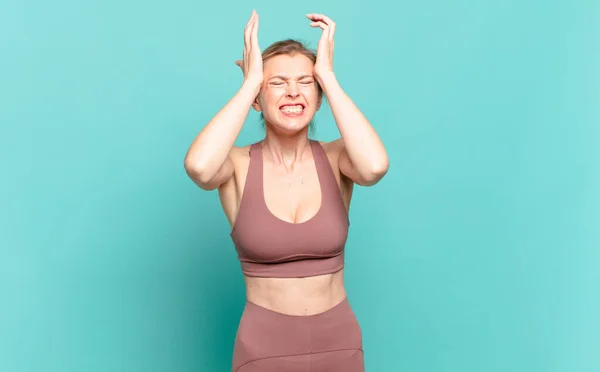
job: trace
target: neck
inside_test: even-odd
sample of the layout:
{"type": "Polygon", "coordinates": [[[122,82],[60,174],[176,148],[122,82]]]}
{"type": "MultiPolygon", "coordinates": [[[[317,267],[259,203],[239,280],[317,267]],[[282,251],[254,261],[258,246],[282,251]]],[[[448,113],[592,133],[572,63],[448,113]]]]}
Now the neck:
{"type": "Polygon", "coordinates": [[[309,140],[306,129],[300,132],[290,136],[282,136],[267,129],[266,137],[262,142],[262,147],[266,149],[272,160],[275,165],[283,165],[287,168],[291,167],[296,163],[306,158],[311,152],[309,140]]]}

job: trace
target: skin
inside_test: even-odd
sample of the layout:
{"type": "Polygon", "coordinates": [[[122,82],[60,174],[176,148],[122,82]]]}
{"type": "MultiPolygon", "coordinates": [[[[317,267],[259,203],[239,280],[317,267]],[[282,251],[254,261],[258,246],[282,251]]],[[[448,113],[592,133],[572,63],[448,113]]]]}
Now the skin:
{"type": "MultiPolygon", "coordinates": [[[[184,162],[186,173],[203,190],[218,190],[223,209],[232,227],[236,220],[249,165],[249,146],[239,147],[233,146],[251,107],[264,114],[266,125],[266,136],[263,142],[264,197],[268,208],[273,216],[289,223],[303,223],[316,215],[321,203],[321,193],[308,136],[309,123],[320,108],[322,99],[317,86],[317,82],[327,98],[342,138],[329,142],[322,142],[348,211],[354,184],[369,186],[376,184],[386,174],[389,164],[387,153],[379,137],[369,122],[342,89],[333,71],[333,55],[335,23],[322,14],[306,14],[311,26],[323,30],[318,44],[316,64],[304,55],[281,55],[270,58],[263,63],[257,37],[259,18],[254,10],[244,32],[244,58],[236,63],[244,72],[244,82],[241,88],[202,130],[191,145],[184,162]],[[280,105],[300,103],[306,107],[302,115],[293,117],[281,113],[280,105]]],[[[344,269],[336,273],[304,278],[271,278],[245,277],[247,300],[280,313],[295,315],[310,315],[320,313],[334,306],[345,298],[344,269]]]]}

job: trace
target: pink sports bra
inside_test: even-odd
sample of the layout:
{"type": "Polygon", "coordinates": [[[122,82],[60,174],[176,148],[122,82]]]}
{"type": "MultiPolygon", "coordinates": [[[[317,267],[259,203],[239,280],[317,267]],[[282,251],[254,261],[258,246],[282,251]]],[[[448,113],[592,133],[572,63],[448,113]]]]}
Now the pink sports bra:
{"type": "Polygon", "coordinates": [[[250,145],[250,159],[248,172],[237,217],[231,234],[244,275],[260,277],[307,277],[337,272],[344,267],[344,250],[350,223],[340,190],[324,149],[318,141],[310,139],[310,143],[322,194],[320,210],[311,219],[300,223],[291,223],[280,219],[271,213],[266,204],[263,189],[263,163],[261,141],[250,145]]]}

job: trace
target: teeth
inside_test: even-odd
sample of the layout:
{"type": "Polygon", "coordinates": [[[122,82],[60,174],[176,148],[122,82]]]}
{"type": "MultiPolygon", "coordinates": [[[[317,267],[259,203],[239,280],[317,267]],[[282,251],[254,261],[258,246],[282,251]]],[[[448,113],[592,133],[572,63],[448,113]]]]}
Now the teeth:
{"type": "Polygon", "coordinates": [[[296,105],[298,106],[285,106],[282,108],[281,109],[282,112],[287,113],[293,113],[295,114],[300,113],[303,111],[303,107],[300,105],[296,105]]]}

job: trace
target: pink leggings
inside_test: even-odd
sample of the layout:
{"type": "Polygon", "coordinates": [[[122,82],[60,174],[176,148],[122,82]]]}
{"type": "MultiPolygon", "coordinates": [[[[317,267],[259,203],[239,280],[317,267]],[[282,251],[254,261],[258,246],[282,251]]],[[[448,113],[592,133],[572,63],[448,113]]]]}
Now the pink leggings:
{"type": "Polygon", "coordinates": [[[364,372],[364,366],[361,329],[346,297],[343,301],[326,311],[315,315],[299,316],[282,314],[247,301],[239,325],[235,341],[232,368],[232,372],[364,372]]]}

